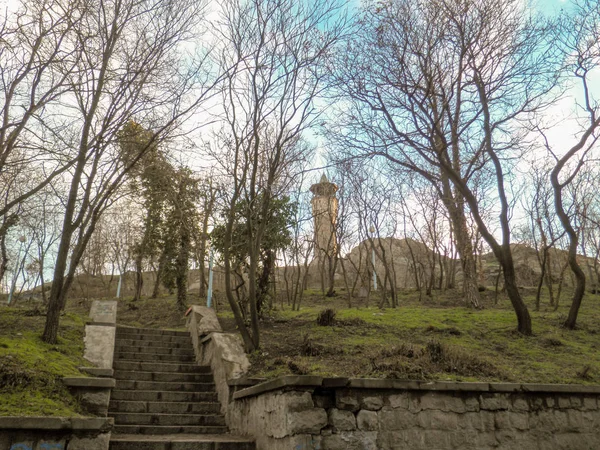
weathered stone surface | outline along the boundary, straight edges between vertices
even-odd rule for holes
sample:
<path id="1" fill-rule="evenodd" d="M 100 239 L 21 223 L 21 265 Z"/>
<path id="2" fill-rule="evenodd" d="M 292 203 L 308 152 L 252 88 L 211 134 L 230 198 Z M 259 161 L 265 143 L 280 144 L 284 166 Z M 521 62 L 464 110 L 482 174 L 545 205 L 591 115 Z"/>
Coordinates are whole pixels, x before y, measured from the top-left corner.
<path id="1" fill-rule="evenodd" d="M 455 397 L 436 392 L 431 392 L 421 396 L 419 403 L 420 409 L 425 410 L 434 409 L 432 410 L 449 411 L 459 413 L 463 413 L 467 411 L 465 403 L 463 399 L 459 397 Z"/>
<path id="2" fill-rule="evenodd" d="M 566 408 L 570 408 L 571 406 L 571 402 L 569 398 L 567 397 L 560 396 L 559 398 L 558 396 L 558 408 L 564 409 Z"/>
<path id="3" fill-rule="evenodd" d="M 458 389 L 451 391 L 444 388 L 425 390 L 426 383 L 415 383 L 420 387 L 407 390 L 382 387 L 373 380 L 363 383 L 353 380 L 344 388 L 342 381 L 323 387 L 316 378 L 298 377 L 298 385 L 294 387 L 292 378 L 270 382 L 266 391 L 243 396 L 244 406 L 230 423 L 232 431 L 250 435 L 258 430 L 266 430 L 270 439 L 264 449 L 292 449 L 335 450 L 339 449 L 422 450 L 503 450 L 528 449 L 561 450 L 598 449 L 600 415 L 597 396 L 578 392 L 570 395 L 561 390 L 555 393 L 545 390 L 540 393 L 519 388 L 515 383 L 494 391 L 478 393 L 476 389 Z M 296 436 L 312 436 L 311 441 L 305 438 L 297 443 L 302 447 L 283 447 L 282 442 L 291 444 Z M 553 435 L 570 436 L 571 442 L 565 438 L 555 439 Z"/>
<path id="4" fill-rule="evenodd" d="M 322 442 L 322 446 L 323 450 L 376 450 L 377 433 L 373 432 L 357 432 L 353 433 L 347 432 L 340 432 L 342 433 L 332 435 L 327 437 L 323 437 Z"/>
<path id="5" fill-rule="evenodd" d="M 450 412 L 446 412 L 438 410 L 434 410 L 432 411 L 421 411 L 418 415 L 418 423 L 422 428 L 436 430 L 455 430 L 458 426 L 458 421 L 457 414 Z"/>
<path id="6" fill-rule="evenodd" d="M 402 409 L 388 409 L 385 407 L 378 412 L 379 424 L 379 429 L 388 431 L 403 430 L 411 428 L 417 425 L 417 419 L 416 414 Z"/>
<path id="7" fill-rule="evenodd" d="M 356 429 L 356 418 L 351 411 L 343 410 L 332 408 L 329 412 L 328 416 L 329 426 L 330 424 L 335 431 L 351 431 Z"/>
<path id="8" fill-rule="evenodd" d="M 197 305 L 193 305 L 191 314 L 194 314 L 196 317 L 196 331 L 199 336 L 203 336 L 207 335 L 212 332 L 223 332 L 215 312 L 213 308 L 209 308 L 205 306 Z"/>
<path id="9" fill-rule="evenodd" d="M 78 397 L 83 408 L 90 413 L 105 416 L 107 415 L 110 398 L 110 389 L 104 389 L 100 390 L 90 390 L 79 393 Z"/>
<path id="10" fill-rule="evenodd" d="M 520 411 L 529 411 L 530 408 L 528 402 L 523 398 L 516 398 L 513 402 L 513 410 Z"/>
<path id="11" fill-rule="evenodd" d="M 509 409 L 510 405 L 508 400 L 504 394 L 482 394 L 480 397 L 480 408 L 484 410 L 496 411 L 497 410 L 505 410 Z"/>
<path id="12" fill-rule="evenodd" d="M 477 398 L 472 397 L 468 397 L 465 401 L 465 407 L 466 411 L 470 412 L 479 411 L 480 409 L 479 400 L 478 402 Z"/>
<path id="13" fill-rule="evenodd" d="M 583 400 L 583 409 L 588 410 L 597 410 L 598 408 L 597 398 L 586 397 Z"/>
<path id="14" fill-rule="evenodd" d="M 69 441 L 68 445 L 67 450 L 108 450 L 110 441 L 110 433 L 104 433 L 92 438 L 90 437 L 79 437 L 75 436 Z"/>
<path id="15" fill-rule="evenodd" d="M 293 412 L 287 414 L 287 425 L 289 430 L 289 434 L 300 434 L 304 433 L 315 434 L 319 434 L 322 428 L 327 427 L 328 419 L 327 414 L 325 410 L 320 408 L 314 408 L 306 410 Z"/>
<path id="16" fill-rule="evenodd" d="M 402 393 L 400 394 L 394 394 L 389 396 L 388 399 L 389 406 L 393 408 L 397 408 L 408 409 L 409 407 L 409 398 L 407 393 Z"/>
<path id="17" fill-rule="evenodd" d="M 90 312 L 90 316 L 91 320 L 95 323 L 110 324 L 116 324 L 117 308 L 117 302 L 112 300 L 93 300 Z"/>
<path id="18" fill-rule="evenodd" d="M 336 408 L 340 409 L 352 411 L 358 411 L 360 406 L 359 400 L 358 400 L 357 396 L 348 394 L 344 389 L 343 391 L 336 391 Z"/>
<path id="19" fill-rule="evenodd" d="M 377 411 L 383 407 L 384 402 L 382 396 L 367 396 L 361 399 L 360 404 L 361 408 L 373 411 Z"/>
<path id="20" fill-rule="evenodd" d="M 365 410 L 360 410 L 356 417 L 357 426 L 359 430 L 368 431 L 374 431 L 378 429 L 378 417 L 377 412 L 373 411 Z"/>
<path id="21" fill-rule="evenodd" d="M 84 358 L 101 369 L 112 369 L 113 364 L 116 328 L 100 325 L 85 325 L 84 350 Z"/>
<path id="22" fill-rule="evenodd" d="M 222 406 L 221 411 L 224 415 L 227 410 L 227 405 L 230 399 L 230 388 L 227 382 L 228 380 L 241 377 L 246 374 L 250 366 L 249 361 L 245 353 L 241 342 L 239 336 L 231 333 L 210 333 L 211 339 L 201 344 L 203 348 L 201 352 L 202 358 L 202 364 L 211 366 L 219 399 Z M 256 386 L 248 388 L 235 393 L 237 394 L 245 390 L 255 388 Z"/>

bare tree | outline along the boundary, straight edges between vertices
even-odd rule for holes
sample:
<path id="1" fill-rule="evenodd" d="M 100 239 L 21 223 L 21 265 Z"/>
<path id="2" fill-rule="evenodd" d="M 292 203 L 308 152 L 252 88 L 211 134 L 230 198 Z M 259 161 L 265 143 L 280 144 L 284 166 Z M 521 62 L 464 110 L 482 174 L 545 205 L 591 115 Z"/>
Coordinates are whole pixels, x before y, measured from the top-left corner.
<path id="1" fill-rule="evenodd" d="M 195 35 L 201 19 L 203 4 L 192 0 L 181 1 L 165 0 L 93 0 L 75 11 L 82 17 L 69 35 L 68 47 L 77 49 L 79 53 L 75 71 L 65 75 L 69 91 L 61 97 L 63 113 L 70 121 L 70 125 L 63 133 L 69 139 L 75 161 L 65 199 L 65 213 L 58 251 L 43 341 L 56 342 L 60 310 L 64 306 L 77 266 L 100 216 L 118 197 L 119 190 L 126 180 L 126 175 L 152 147 L 174 132 L 179 122 L 192 112 L 211 92 L 211 84 L 204 75 L 203 60 L 197 61 L 182 45 Z M 118 132 L 132 119 L 151 132 L 151 139 L 135 153 L 124 158 L 119 145 Z"/>
<path id="2" fill-rule="evenodd" d="M 38 193 L 71 167 L 73 160 L 62 152 L 61 134 L 64 124 L 56 107 L 61 97 L 69 88 L 69 78 L 77 69 L 80 54 L 72 46 L 66 45 L 67 38 L 80 23 L 79 3 L 59 0 L 18 1 L 14 13 L 0 15 L 0 216 L 6 217 L 0 230 L 0 241 L 4 239 L 5 233 L 16 218 L 15 208 L 32 196 Z"/>
<path id="3" fill-rule="evenodd" d="M 545 139 L 546 148 L 554 158 L 556 162 L 550 176 L 554 194 L 554 204 L 557 215 L 569 238 L 568 260 L 569 266 L 575 277 L 576 283 L 568 316 L 564 324 L 569 329 L 575 328 L 578 314 L 585 291 L 586 276 L 577 260 L 577 253 L 579 246 L 579 235 L 568 212 L 568 199 L 565 191 L 577 176 L 588 159 L 600 136 L 600 103 L 590 78 L 593 70 L 600 68 L 600 4 L 593 0 L 583 0 L 576 2 L 573 14 L 564 20 L 557 36 L 557 41 L 564 51 L 567 61 L 567 69 L 580 84 L 583 96 L 578 104 L 581 128 L 573 145 L 563 153 L 558 153 L 547 139 Z"/>
<path id="4" fill-rule="evenodd" d="M 273 196 L 282 190 L 281 184 L 286 182 L 287 168 L 296 160 L 305 158 L 308 150 L 301 140 L 301 135 L 313 122 L 316 116 L 314 101 L 322 87 L 322 64 L 340 36 L 340 8 L 336 0 L 299 1 L 285 0 L 228 0 L 223 3 L 224 17 L 217 31 L 224 46 L 221 56 L 221 68 L 234 67 L 228 72 L 223 96 L 224 126 L 220 135 L 221 146 L 226 152 L 227 165 L 225 169 L 232 180 L 228 201 L 226 224 L 224 260 L 227 297 L 242 335 L 246 350 L 251 351 L 260 346 L 258 315 L 256 273 L 261 244 L 267 223 L 256 222 L 256 218 L 267 217 Z M 232 283 L 231 250 L 236 208 L 240 201 L 248 207 L 243 213 L 248 231 L 249 279 L 248 300 L 250 312 L 250 331 L 245 326 L 242 313 L 233 296 Z"/>
<path id="5" fill-rule="evenodd" d="M 383 157 L 399 168 L 418 174 L 434 186 L 448 211 L 463 268 L 465 296 L 474 306 L 479 307 L 474 251 L 468 228 L 467 208 L 481 234 L 502 266 L 507 292 L 517 317 L 519 332 L 531 335 L 531 318 L 517 287 L 510 245 L 510 192 L 507 188 L 511 175 L 509 158 L 517 157 L 523 143 L 518 121 L 540 108 L 554 83 L 548 56 L 549 40 L 543 21 L 537 22 L 522 12 L 522 2 L 514 0 L 459 1 L 455 0 L 425 1 L 392 0 L 368 5 L 345 55 L 340 58 L 335 75 L 343 100 L 343 108 L 334 111 L 347 132 L 335 135 L 353 156 Z M 496 223 L 485 221 L 483 191 L 476 183 L 491 179 L 495 181 L 494 191 Z M 497 239 L 492 230 L 498 222 L 502 239 Z"/>

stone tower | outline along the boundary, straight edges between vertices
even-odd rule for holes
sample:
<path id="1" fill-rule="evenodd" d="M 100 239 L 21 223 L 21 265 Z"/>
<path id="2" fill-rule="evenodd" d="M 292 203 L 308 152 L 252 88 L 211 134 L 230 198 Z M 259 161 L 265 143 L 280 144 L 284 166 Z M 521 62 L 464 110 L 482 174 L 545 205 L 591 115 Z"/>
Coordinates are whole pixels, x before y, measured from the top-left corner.
<path id="1" fill-rule="evenodd" d="M 314 219 L 315 239 L 315 254 L 318 260 L 322 261 L 335 255 L 337 247 L 336 228 L 338 205 L 338 201 L 336 195 L 338 188 L 334 183 L 329 182 L 325 174 L 323 174 L 319 183 L 313 184 L 309 189 L 313 193 L 312 204 L 312 210 Z"/>

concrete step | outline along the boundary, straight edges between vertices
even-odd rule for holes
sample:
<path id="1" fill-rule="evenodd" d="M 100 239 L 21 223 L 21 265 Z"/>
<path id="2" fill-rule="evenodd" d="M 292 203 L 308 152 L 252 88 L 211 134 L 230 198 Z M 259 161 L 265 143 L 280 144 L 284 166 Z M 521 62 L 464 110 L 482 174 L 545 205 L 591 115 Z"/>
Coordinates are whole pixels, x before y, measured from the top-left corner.
<path id="1" fill-rule="evenodd" d="M 184 342 L 168 342 L 160 340 L 150 340 L 128 339 L 118 338 L 116 341 L 117 345 L 121 346 L 140 347 L 148 347 L 152 348 L 156 347 L 193 349 L 191 339 L 188 339 Z"/>
<path id="2" fill-rule="evenodd" d="M 188 331 L 165 330 L 149 328 L 118 327 L 117 326 L 116 331 L 117 337 L 124 334 L 149 335 L 170 336 L 185 337 L 189 337 L 190 335 Z"/>
<path id="3" fill-rule="evenodd" d="M 216 392 L 175 392 L 151 390 L 127 390 L 113 389 L 111 393 L 111 400 L 122 401 L 160 402 L 218 402 L 218 396 Z"/>
<path id="4" fill-rule="evenodd" d="M 229 434 L 217 435 L 177 435 L 149 436 L 112 434 L 110 444 L 109 450 L 255 450 L 255 444 L 246 438 L 228 435 Z"/>
<path id="5" fill-rule="evenodd" d="M 194 355 L 192 347 L 188 348 L 155 347 L 133 347 L 121 345 L 117 342 L 115 348 L 115 353 L 136 353 L 159 354 L 178 355 L 187 356 Z"/>
<path id="6" fill-rule="evenodd" d="M 220 403 L 216 402 L 166 402 L 111 400 L 109 407 L 110 415 L 112 412 L 133 413 L 149 413 L 172 414 L 220 414 Z"/>
<path id="7" fill-rule="evenodd" d="M 135 361 L 118 360 L 114 362 L 113 367 L 115 370 L 134 371 L 146 371 L 167 372 L 190 373 L 212 374 L 210 366 L 200 366 L 196 364 L 159 363 L 155 362 L 150 363 Z"/>
<path id="8" fill-rule="evenodd" d="M 135 371 L 114 370 L 114 378 L 118 380 L 148 381 L 171 382 L 188 382 L 211 383 L 213 382 L 213 378 L 212 374 L 183 373 L 171 372 L 157 372 Z"/>
<path id="9" fill-rule="evenodd" d="M 162 435 L 185 433 L 188 434 L 224 434 L 228 432 L 227 427 L 223 426 L 169 426 L 147 425 L 115 425 L 113 428 L 113 433 L 122 434 Z"/>
<path id="10" fill-rule="evenodd" d="M 138 342 L 144 342 L 163 343 L 164 345 L 175 344 L 185 344 L 191 342 L 191 336 L 179 336 L 157 335 L 130 334 L 129 334 L 121 334 L 115 337 L 118 340 L 130 340 Z"/>
<path id="11" fill-rule="evenodd" d="M 115 360 L 119 361 L 121 360 L 136 361 L 151 362 L 155 361 L 164 362 L 191 362 L 196 358 L 192 355 L 181 355 L 142 353 L 134 352 L 136 353 L 126 352 L 115 352 Z"/>
<path id="12" fill-rule="evenodd" d="M 146 413 L 113 412 L 109 415 L 114 418 L 115 424 L 122 425 L 148 425 L 171 426 L 225 426 L 225 420 L 222 415 L 208 414 L 176 414 Z"/>
<path id="13" fill-rule="evenodd" d="M 135 390 L 168 391 L 200 392 L 209 392 L 214 391 L 215 387 L 214 383 L 163 382 L 145 381 L 121 380 L 116 380 L 116 384 L 115 389 L 122 390 Z"/>

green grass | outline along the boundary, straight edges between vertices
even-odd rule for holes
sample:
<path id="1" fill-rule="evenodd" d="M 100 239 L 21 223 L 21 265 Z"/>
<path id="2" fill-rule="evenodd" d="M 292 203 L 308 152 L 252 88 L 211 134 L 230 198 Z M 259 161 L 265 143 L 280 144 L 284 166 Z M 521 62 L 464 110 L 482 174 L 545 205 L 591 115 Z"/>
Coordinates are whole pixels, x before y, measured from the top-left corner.
<path id="1" fill-rule="evenodd" d="M 77 401 L 71 396 L 61 379 L 66 376 L 83 376 L 77 367 L 89 365 L 83 358 L 83 340 L 85 317 L 72 313 L 62 315 L 58 341 L 55 345 L 45 344 L 41 339 L 45 318 L 26 308 L 10 308 L 2 306 L 0 310 L 0 416 L 62 416 L 69 417 L 82 415 Z"/>
<path id="2" fill-rule="evenodd" d="M 568 293 L 563 296 L 562 305 L 556 312 L 542 301 L 541 311 L 534 311 L 534 297 L 526 290 L 525 300 L 529 306 L 533 324 L 533 336 L 524 336 L 516 332 L 516 318 L 507 298 L 501 298 L 498 305 L 494 305 L 489 291 L 482 311 L 469 309 L 441 298 L 420 303 L 415 293 L 402 293 L 399 308 L 380 309 L 375 307 L 348 308 L 342 299 L 309 298 L 299 312 L 279 307 L 266 322 L 261 335 L 262 349 L 252 355 L 252 375 L 270 378 L 288 373 L 302 373 L 326 376 L 379 377 L 476 381 L 493 381 L 591 384 L 600 382 L 600 296 L 587 294 L 580 309 L 577 330 L 566 330 L 561 325 L 570 307 Z M 317 314 L 326 307 L 335 307 L 337 324 L 330 327 L 317 326 L 316 321 Z M 317 355 L 303 355 L 300 349 L 307 338 L 316 349 Z M 441 358 L 435 351 L 437 345 L 441 348 Z"/>

